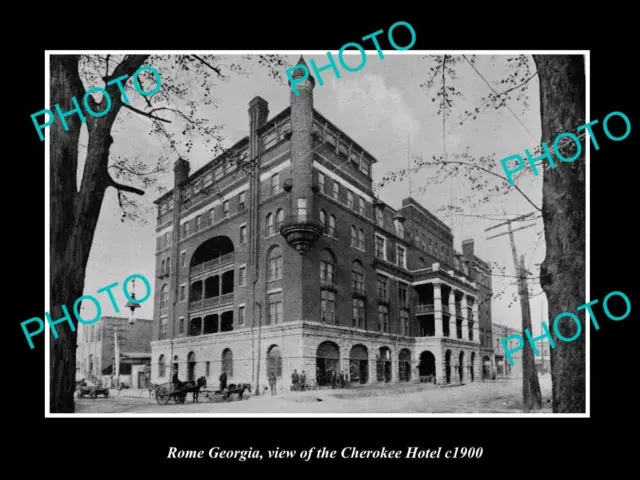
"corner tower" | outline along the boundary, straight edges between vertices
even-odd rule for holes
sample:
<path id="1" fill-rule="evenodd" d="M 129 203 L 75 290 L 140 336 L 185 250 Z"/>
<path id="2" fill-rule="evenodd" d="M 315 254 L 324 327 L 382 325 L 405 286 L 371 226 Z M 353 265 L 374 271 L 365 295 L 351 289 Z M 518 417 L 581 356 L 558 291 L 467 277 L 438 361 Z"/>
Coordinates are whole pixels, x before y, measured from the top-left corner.
<path id="1" fill-rule="evenodd" d="M 293 246 L 301 255 L 308 251 L 322 234 L 322 227 L 316 220 L 314 200 L 314 193 L 312 189 L 313 177 L 313 139 L 312 135 L 313 119 L 313 91 L 315 87 L 315 79 L 309 74 L 309 70 L 302 55 L 292 76 L 294 80 L 307 75 L 306 79 L 297 84 L 298 96 L 292 89 L 290 95 L 292 136 L 291 141 L 292 178 L 293 187 L 291 193 L 293 210 L 292 215 L 283 225 L 281 232 L 289 244 Z"/>

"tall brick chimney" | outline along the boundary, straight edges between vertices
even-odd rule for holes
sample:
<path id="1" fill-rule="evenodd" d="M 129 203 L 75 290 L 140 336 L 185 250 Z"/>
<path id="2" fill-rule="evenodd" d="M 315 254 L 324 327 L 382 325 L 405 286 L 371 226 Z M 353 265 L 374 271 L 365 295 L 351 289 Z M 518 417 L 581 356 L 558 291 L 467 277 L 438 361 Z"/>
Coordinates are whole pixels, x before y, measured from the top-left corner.
<path id="1" fill-rule="evenodd" d="M 462 252 L 465 257 L 475 256 L 474 255 L 474 240 L 472 239 L 467 239 L 462 241 Z"/>

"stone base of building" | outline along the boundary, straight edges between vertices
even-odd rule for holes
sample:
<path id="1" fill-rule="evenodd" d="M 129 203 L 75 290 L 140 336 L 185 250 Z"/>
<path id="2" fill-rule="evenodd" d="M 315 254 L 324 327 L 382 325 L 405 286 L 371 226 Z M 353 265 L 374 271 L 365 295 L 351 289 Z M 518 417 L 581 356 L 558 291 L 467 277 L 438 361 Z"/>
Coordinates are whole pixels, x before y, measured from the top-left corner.
<path id="1" fill-rule="evenodd" d="M 250 383 L 253 387 L 257 370 L 261 391 L 267 387 L 269 370 L 277 374 L 277 393 L 291 389 L 294 369 L 299 374 L 305 372 L 307 384 L 326 384 L 330 379 L 329 373 L 335 369 L 337 377 L 342 372 L 349 372 L 351 383 L 365 384 L 409 382 L 431 382 L 439 384 L 456 384 L 482 380 L 482 358 L 480 354 L 480 345 L 476 342 L 445 337 L 410 337 L 304 321 L 262 327 L 259 334 L 258 328 L 246 328 L 227 332 L 152 342 L 152 364 L 151 382 L 158 384 L 171 382 L 171 363 L 177 365 L 178 377 L 182 381 L 206 376 L 208 388 L 218 388 L 221 371 L 227 371 L 227 384 Z M 259 351 L 259 362 L 255 354 Z"/>

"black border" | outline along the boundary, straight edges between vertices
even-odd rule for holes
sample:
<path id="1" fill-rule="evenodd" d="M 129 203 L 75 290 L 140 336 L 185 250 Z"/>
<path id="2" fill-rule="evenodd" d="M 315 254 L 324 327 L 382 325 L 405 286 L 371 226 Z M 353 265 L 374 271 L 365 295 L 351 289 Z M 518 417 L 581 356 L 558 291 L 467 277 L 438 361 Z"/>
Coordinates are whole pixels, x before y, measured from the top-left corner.
<path id="1" fill-rule="evenodd" d="M 134 16 L 120 6 L 102 10 L 86 9 L 75 21 L 57 16 L 54 29 L 47 21 L 43 46 L 36 38 L 6 58 L 7 66 L 15 66 L 6 97 L 15 104 L 5 108 L 5 143 L 16 150 L 3 160 L 9 170 L 5 192 L 5 237 L 10 281 L 5 302 L 12 311 L 6 320 L 13 338 L 4 342 L 16 351 L 5 353 L 5 396 L 9 401 L 8 418 L 18 407 L 17 428 L 9 429 L 9 461 L 20 458 L 19 466 L 29 470 L 40 467 L 75 474 L 85 471 L 96 477 L 118 475 L 128 479 L 141 474 L 190 476 L 194 474 L 244 474 L 248 467 L 263 475 L 300 474 L 318 464 L 320 475 L 331 475 L 347 466 L 355 474 L 364 469 L 380 475 L 430 475 L 435 469 L 453 473 L 520 474 L 525 468 L 543 476 L 559 470 L 575 473 L 591 463 L 612 460 L 622 464 L 631 448 L 621 435 L 635 408 L 631 401 L 635 380 L 631 327 L 635 310 L 624 322 L 600 321 L 600 331 L 591 330 L 591 419 L 442 419 L 438 418 L 416 419 L 290 419 L 222 418 L 202 419 L 44 419 L 44 346 L 41 335 L 30 351 L 18 322 L 44 313 L 43 270 L 44 143 L 36 135 L 29 115 L 43 108 L 44 49 L 253 49 L 337 49 L 348 42 L 402 20 L 411 23 L 418 34 L 415 49 L 506 49 L 591 50 L 591 119 L 603 119 L 610 111 L 622 111 L 631 118 L 632 134 L 623 142 L 600 141 L 600 151 L 591 150 L 591 299 L 601 299 L 612 290 L 624 291 L 636 305 L 630 277 L 634 235 L 624 230 L 638 225 L 632 162 L 638 157 L 632 147 L 638 137 L 631 108 L 637 82 L 635 56 L 628 50 L 632 30 L 601 17 L 598 30 L 581 35 L 569 21 L 574 7 L 537 13 L 526 19 L 515 13 L 511 19 L 486 11 L 466 20 L 425 5 L 424 12 L 413 16 L 378 10 L 377 19 L 360 17 L 354 20 L 324 4 L 273 4 L 279 11 L 270 18 L 249 10 L 241 15 L 215 11 L 178 20 L 178 12 L 159 21 L 139 12 Z M 329 460 L 302 463 L 296 460 L 249 462 L 201 460 L 166 461 L 169 445 L 187 449 L 206 449 L 218 445 L 225 449 L 268 448 L 299 449 L 311 446 L 339 449 L 350 444 L 361 449 L 378 448 L 481 446 L 485 450 L 482 460 L 435 461 Z M 35 32 L 41 27 L 33 23 L 28 30 Z M 17 252 L 11 241 L 17 233 Z M 94 14 L 95 25 L 87 21 Z"/>

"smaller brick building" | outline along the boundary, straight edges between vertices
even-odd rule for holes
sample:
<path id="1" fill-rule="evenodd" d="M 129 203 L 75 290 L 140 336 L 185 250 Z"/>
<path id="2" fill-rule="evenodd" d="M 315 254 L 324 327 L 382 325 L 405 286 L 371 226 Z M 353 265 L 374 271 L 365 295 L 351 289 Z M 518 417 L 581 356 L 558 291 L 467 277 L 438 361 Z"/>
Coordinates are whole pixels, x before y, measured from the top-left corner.
<path id="1" fill-rule="evenodd" d="M 114 372 L 115 354 L 115 338 L 117 334 L 120 353 L 120 380 L 133 388 L 142 388 L 145 382 L 139 372 L 144 372 L 144 366 L 150 364 L 151 347 L 150 343 L 152 338 L 153 320 L 137 318 L 135 325 L 129 325 L 127 317 L 113 317 L 105 316 L 93 325 L 78 324 L 78 343 L 76 353 L 76 380 L 87 379 L 97 379 L 102 380 L 106 377 L 110 377 Z"/>

